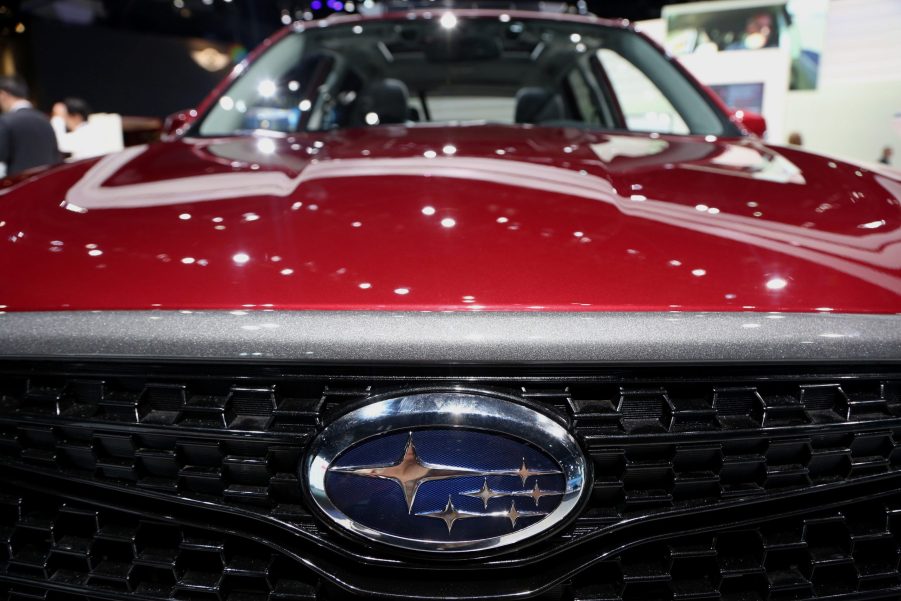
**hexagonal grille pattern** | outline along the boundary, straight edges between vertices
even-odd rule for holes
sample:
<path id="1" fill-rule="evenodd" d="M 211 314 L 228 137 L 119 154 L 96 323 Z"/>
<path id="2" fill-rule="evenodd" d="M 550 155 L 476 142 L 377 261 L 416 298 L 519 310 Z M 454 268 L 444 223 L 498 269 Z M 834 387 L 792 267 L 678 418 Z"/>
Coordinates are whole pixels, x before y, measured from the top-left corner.
<path id="1" fill-rule="evenodd" d="M 831 598 L 862 592 L 865 599 L 893 592 L 901 596 L 901 576 L 899 572 L 899 544 L 901 540 L 901 500 L 896 496 L 893 500 L 855 504 L 839 511 L 825 512 L 812 517 L 776 520 L 759 527 L 728 530 L 638 546 L 585 572 L 573 581 L 573 597 L 580 601 L 627 601 L 672 600 L 772 601 Z"/>
<path id="2" fill-rule="evenodd" d="M 763 383 L 670 381 L 651 384 L 631 381 L 504 387 L 503 392 L 542 404 L 569 421 L 591 455 L 596 475 L 591 505 L 572 534 L 584 533 L 625 518 L 696 503 L 752 497 L 894 471 L 901 467 L 901 381 L 874 377 L 815 382 L 794 377 L 780 381 L 770 377 Z M 303 502 L 296 470 L 302 452 L 324 415 L 387 388 L 380 381 L 313 379 L 275 383 L 264 379 L 160 377 L 158 382 L 142 376 L 96 378 L 33 376 L 0 376 L 0 458 L 87 478 L 249 509 L 306 527 L 314 525 Z"/>
<path id="3" fill-rule="evenodd" d="M 4 576 L 33 581 L 39 586 L 44 582 L 66 586 L 72 592 L 89 596 L 92 590 L 124 596 L 221 601 L 279 601 L 312 599 L 316 597 L 316 579 L 297 564 L 257 542 L 212 531 L 147 520 L 119 512 L 76 503 L 63 503 L 41 495 L 21 494 L 0 494 L 0 591 Z M 28 585 L 9 589 L 8 599 L 28 598 Z M 46 598 L 44 591 L 35 598 Z"/>
<path id="4" fill-rule="evenodd" d="M 725 506 L 866 484 L 901 473 L 901 373 L 816 374 L 746 370 L 738 374 L 707 376 L 700 370 L 671 372 L 586 371 L 556 377 L 546 368 L 526 376 L 429 376 L 370 371 L 320 374 L 289 368 L 103 366 L 90 369 L 32 364 L 10 368 L 0 364 L 0 469 L 24 481 L 56 482 L 115 495 L 160 503 L 174 516 L 206 502 L 221 510 L 224 519 L 241 517 L 299 537 L 282 550 L 317 553 L 333 545 L 353 557 L 381 553 L 340 537 L 318 523 L 305 504 L 298 469 L 306 444 L 332 415 L 371 396 L 463 385 L 539 404 L 568 424 L 593 462 L 594 481 L 588 506 L 565 530 L 526 552 L 573 554 L 609 537 L 626 518 L 631 525 L 666 511 L 684 517 Z M 322 597 L 322 583 L 281 553 L 244 538 L 131 516 L 127 513 L 16 493 L 3 481 L 0 494 L 0 599 L 67 600 L 102 592 L 115 598 L 210 599 L 253 601 Z M 622 601 L 713 599 L 743 600 L 824 599 L 839 594 L 901 594 L 898 585 L 899 499 L 821 512 L 817 500 L 803 506 L 804 516 L 741 529 L 726 528 L 709 535 L 683 534 L 633 547 L 614 558 L 597 562 L 569 582 L 560 583 L 547 598 Z M 449 576 L 436 571 L 436 584 Z M 54 585 L 72 587 L 64 595 Z"/>

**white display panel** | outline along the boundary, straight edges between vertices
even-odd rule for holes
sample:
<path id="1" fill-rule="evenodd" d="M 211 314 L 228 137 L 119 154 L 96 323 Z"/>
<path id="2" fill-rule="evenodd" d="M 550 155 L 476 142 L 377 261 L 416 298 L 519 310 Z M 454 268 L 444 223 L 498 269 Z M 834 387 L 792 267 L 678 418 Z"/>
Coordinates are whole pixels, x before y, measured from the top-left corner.
<path id="1" fill-rule="evenodd" d="M 766 139 L 780 142 L 787 134 L 785 122 L 786 96 L 788 92 L 790 55 L 787 51 L 779 48 L 752 51 L 737 51 L 725 53 L 690 55 L 681 57 L 680 61 L 703 83 L 709 86 L 727 86 L 739 84 L 762 84 L 761 112 L 767 121 L 768 128 Z M 753 110 L 758 107 L 746 106 L 734 106 L 742 109 Z"/>

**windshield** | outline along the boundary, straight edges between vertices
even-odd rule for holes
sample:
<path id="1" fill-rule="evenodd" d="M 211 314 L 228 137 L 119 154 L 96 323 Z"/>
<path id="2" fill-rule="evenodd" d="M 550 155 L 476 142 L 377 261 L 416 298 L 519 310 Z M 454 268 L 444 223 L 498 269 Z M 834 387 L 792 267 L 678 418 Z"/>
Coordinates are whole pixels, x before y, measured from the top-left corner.
<path id="1" fill-rule="evenodd" d="M 393 125 L 446 124 L 482 122 L 682 134 L 720 135 L 732 132 L 724 118 L 692 83 L 643 37 L 627 29 L 563 21 L 512 18 L 508 15 L 463 18 L 446 11 L 427 18 L 369 21 L 309 28 L 286 35 L 247 69 L 209 111 L 195 132 L 203 136 L 221 136 L 263 130 L 285 133 Z"/>

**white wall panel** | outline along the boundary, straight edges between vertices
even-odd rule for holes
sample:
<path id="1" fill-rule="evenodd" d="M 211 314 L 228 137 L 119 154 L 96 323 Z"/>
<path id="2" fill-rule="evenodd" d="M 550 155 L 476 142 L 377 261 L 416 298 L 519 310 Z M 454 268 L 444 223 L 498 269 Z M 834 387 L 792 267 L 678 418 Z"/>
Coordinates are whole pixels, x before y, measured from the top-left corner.
<path id="1" fill-rule="evenodd" d="M 829 10 L 824 52 L 822 57 L 820 81 L 822 85 L 867 81 L 901 81 L 901 0 L 832 0 Z"/>

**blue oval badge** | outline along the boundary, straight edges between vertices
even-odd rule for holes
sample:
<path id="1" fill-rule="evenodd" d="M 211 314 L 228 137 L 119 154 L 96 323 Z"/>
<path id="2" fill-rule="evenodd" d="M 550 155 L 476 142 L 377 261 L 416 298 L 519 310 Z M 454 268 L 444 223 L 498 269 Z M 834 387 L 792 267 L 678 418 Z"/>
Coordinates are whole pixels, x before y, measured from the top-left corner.
<path id="1" fill-rule="evenodd" d="M 525 540 L 556 527 L 577 505 L 585 486 L 585 460 L 574 440 L 564 428 L 546 416 L 521 405 L 492 397 L 457 392 L 420 394 L 377 402 L 349 413 L 329 425 L 318 438 L 307 462 L 307 477 L 314 501 L 329 518 L 348 530 L 380 542 L 410 549 L 448 552 L 496 548 Z"/>

